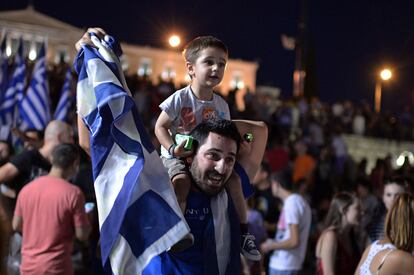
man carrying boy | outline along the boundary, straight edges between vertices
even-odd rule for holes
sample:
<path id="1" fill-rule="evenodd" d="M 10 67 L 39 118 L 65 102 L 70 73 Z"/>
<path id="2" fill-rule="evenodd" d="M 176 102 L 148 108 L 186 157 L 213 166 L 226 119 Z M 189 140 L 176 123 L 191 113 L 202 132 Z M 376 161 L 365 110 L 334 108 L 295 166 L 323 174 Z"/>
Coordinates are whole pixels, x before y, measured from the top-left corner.
<path id="1" fill-rule="evenodd" d="M 230 120 L 230 112 L 227 103 L 219 96 L 212 91 L 222 80 L 228 58 L 228 51 L 223 42 L 211 36 L 204 36 L 193 39 L 186 47 L 183 52 L 186 63 L 187 71 L 191 78 L 191 84 L 176 92 L 159 105 L 162 111 L 155 125 L 155 133 L 162 147 L 161 152 L 163 162 L 168 171 L 181 209 L 185 215 L 187 197 L 191 186 L 190 176 L 184 159 L 192 154 L 192 149 L 185 149 L 186 141 L 175 144 L 174 139 L 177 134 L 189 134 L 192 129 L 202 122 L 214 118 L 218 118 Z M 233 173 L 226 185 L 234 203 L 239 218 L 242 237 L 242 254 L 250 260 L 260 260 L 261 256 L 254 244 L 252 235 L 247 232 L 247 209 L 242 190 L 240 177 Z M 192 245 L 194 237 L 189 234 L 187 238 L 177 244 L 173 249 L 180 250 Z M 212 176 L 209 180 L 213 182 L 221 180 Z M 237 158 L 243 157 L 241 152 Z"/>
<path id="2" fill-rule="evenodd" d="M 165 252 L 153 258 L 144 271 L 142 275 L 168 274 L 240 274 L 241 270 L 239 237 L 240 231 L 238 218 L 234 208 L 233 201 L 225 189 L 233 171 L 236 160 L 237 153 L 241 145 L 240 128 L 244 133 L 245 128 L 228 120 L 213 119 L 201 123 L 194 128 L 191 134 L 194 139 L 193 153 L 185 159 L 191 179 L 191 188 L 187 200 L 187 210 L 184 216 L 194 236 L 195 241 L 193 246 L 180 252 Z M 264 152 L 257 148 L 251 152 L 251 163 L 243 163 L 248 173 L 256 171 Z M 266 144 L 267 136 L 267 129 L 263 128 L 258 125 L 252 125 L 252 129 L 255 134 L 255 139 L 252 143 Z M 218 179 L 215 181 L 211 180 L 212 176 Z"/>

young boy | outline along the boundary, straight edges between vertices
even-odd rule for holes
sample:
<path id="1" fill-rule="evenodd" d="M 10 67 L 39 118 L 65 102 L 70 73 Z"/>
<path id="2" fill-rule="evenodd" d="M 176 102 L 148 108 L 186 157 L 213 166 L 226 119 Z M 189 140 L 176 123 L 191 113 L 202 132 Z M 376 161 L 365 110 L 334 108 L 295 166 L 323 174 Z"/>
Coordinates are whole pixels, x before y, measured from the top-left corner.
<path id="1" fill-rule="evenodd" d="M 187 196 L 191 187 L 189 174 L 183 159 L 191 155 L 193 151 L 184 149 L 186 141 L 176 144 L 174 140 L 176 134 L 188 134 L 197 125 L 201 122 L 215 117 L 230 120 L 230 112 L 227 103 L 219 96 L 213 92 L 213 88 L 221 83 L 228 58 L 228 51 L 223 42 L 211 36 L 204 36 L 196 38 L 187 44 L 183 52 L 186 63 L 187 71 L 192 80 L 190 85 L 176 92 L 159 105 L 162 111 L 155 124 L 155 133 L 161 145 L 161 153 L 164 164 L 168 170 L 181 210 L 185 213 Z M 242 241 L 242 254 L 250 260 L 260 260 L 261 256 L 253 241 L 254 237 L 247 232 L 247 208 L 243 195 L 239 177 L 234 172 L 226 187 L 232 198 L 241 223 Z"/>

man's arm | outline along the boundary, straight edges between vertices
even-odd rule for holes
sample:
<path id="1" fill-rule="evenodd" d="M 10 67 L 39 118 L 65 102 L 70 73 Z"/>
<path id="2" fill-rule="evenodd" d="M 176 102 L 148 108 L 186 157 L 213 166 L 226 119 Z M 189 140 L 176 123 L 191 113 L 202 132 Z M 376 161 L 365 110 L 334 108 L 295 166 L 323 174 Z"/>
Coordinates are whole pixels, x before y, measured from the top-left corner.
<path id="1" fill-rule="evenodd" d="M 14 215 L 13 218 L 12 222 L 12 226 L 13 230 L 21 233 L 22 231 L 22 227 L 23 221 L 22 217 L 21 217 Z"/>
<path id="2" fill-rule="evenodd" d="M 89 155 L 90 155 L 90 135 L 89 131 L 85 125 L 80 115 L 78 113 L 77 117 L 78 137 L 78 141 L 81 148 Z"/>
<path id="3" fill-rule="evenodd" d="M 267 142 L 268 136 L 268 129 L 265 123 L 260 121 L 234 120 L 233 120 L 242 136 L 247 133 L 253 133 L 254 138 L 250 145 L 251 149 L 246 154 L 238 156 L 238 161 L 242 166 L 245 170 L 250 179 L 253 179 L 259 168 L 262 161 Z"/>
<path id="4" fill-rule="evenodd" d="M 88 240 L 89 236 L 91 232 L 91 226 L 89 225 L 85 225 L 80 227 L 75 227 L 75 235 L 78 240 L 83 241 Z"/>
<path id="5" fill-rule="evenodd" d="M 19 173 L 19 171 L 15 165 L 14 165 L 10 162 L 7 163 L 0 167 L 0 183 L 5 182 L 9 182 L 16 177 Z"/>
<path id="6" fill-rule="evenodd" d="M 261 245 L 261 250 L 265 253 L 269 252 L 270 251 L 284 249 L 284 250 L 296 248 L 299 244 L 299 234 L 298 225 L 296 224 L 289 224 L 290 236 L 290 238 L 281 242 L 275 242 L 274 240 L 270 239 L 269 239 Z"/>

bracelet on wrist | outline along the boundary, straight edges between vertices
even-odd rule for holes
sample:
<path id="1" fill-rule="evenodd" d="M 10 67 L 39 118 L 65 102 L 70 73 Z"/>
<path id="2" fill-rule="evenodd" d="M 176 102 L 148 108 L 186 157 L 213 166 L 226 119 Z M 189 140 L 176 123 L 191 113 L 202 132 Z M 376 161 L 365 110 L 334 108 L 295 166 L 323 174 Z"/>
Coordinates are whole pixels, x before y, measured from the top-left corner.
<path id="1" fill-rule="evenodd" d="M 176 146 L 176 144 L 174 143 L 169 147 L 168 152 L 173 158 L 174 156 L 174 150 Z"/>

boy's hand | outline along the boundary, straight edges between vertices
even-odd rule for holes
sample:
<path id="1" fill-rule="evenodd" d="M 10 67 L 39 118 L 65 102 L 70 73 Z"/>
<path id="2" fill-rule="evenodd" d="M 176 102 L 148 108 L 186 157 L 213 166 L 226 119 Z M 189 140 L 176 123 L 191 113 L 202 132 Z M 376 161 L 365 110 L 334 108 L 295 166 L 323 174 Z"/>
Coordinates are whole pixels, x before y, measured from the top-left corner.
<path id="1" fill-rule="evenodd" d="M 193 151 L 191 148 L 191 150 L 187 150 L 184 148 L 186 143 L 186 140 L 184 140 L 174 148 L 174 157 L 180 158 L 184 158 L 189 156 L 192 155 Z"/>
<path id="2" fill-rule="evenodd" d="M 77 51 L 80 51 L 83 45 L 88 45 L 92 47 L 95 47 L 90 37 L 89 33 L 95 33 L 99 38 L 103 39 L 106 34 L 106 33 L 103 29 L 99 28 L 88 28 L 87 32 L 82 36 L 82 37 L 75 45 Z"/>

